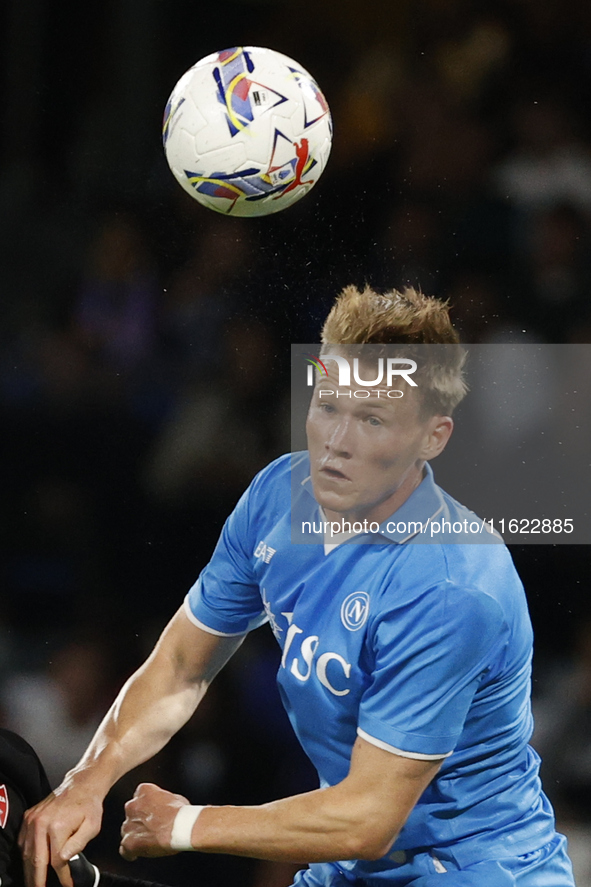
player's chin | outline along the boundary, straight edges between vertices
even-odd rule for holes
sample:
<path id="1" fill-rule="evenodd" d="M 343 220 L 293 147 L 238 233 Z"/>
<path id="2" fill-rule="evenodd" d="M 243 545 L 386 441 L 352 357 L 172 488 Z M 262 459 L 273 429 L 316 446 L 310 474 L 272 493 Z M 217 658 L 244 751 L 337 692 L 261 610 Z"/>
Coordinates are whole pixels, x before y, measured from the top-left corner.
<path id="1" fill-rule="evenodd" d="M 356 497 L 348 493 L 322 485 L 314 488 L 315 498 L 324 511 L 328 511 L 336 513 L 339 517 L 344 516 L 352 511 L 356 503 Z"/>

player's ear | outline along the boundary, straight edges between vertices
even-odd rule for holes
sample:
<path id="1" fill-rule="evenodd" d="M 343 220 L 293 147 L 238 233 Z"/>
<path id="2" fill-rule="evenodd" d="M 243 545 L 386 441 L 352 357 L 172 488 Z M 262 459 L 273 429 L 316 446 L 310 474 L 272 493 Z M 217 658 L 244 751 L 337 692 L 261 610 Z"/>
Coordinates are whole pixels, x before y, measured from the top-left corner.
<path id="1" fill-rule="evenodd" d="M 436 457 L 443 451 L 452 433 L 454 425 L 452 418 L 448 416 L 434 415 L 427 421 L 425 429 L 425 436 L 421 454 L 421 458 L 427 461 Z"/>

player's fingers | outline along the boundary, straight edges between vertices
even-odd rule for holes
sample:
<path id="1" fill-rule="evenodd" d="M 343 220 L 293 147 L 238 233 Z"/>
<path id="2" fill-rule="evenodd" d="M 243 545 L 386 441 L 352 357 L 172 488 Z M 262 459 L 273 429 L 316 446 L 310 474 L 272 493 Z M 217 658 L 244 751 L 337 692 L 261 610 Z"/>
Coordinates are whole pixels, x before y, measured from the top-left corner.
<path id="1" fill-rule="evenodd" d="M 135 853 L 132 847 L 132 837 L 128 834 L 124 834 L 122 829 L 122 839 L 119 848 L 119 853 L 126 861 L 131 862 L 135 861 L 138 857 L 136 851 Z"/>
<path id="2" fill-rule="evenodd" d="M 41 831 L 45 831 L 43 824 L 39 822 L 38 809 L 39 805 L 25 811 L 22 822 L 17 841 L 22 852 L 30 855 Z"/>
<path id="3" fill-rule="evenodd" d="M 134 794 L 134 798 L 125 804 L 126 817 L 121 826 L 121 840 L 119 850 L 120 855 L 128 861 L 133 861 L 138 858 L 137 845 L 138 830 L 143 832 L 144 828 L 140 817 L 134 814 L 133 808 L 137 804 L 137 800 Z"/>
<path id="4" fill-rule="evenodd" d="M 84 850 L 87 844 L 98 832 L 94 825 L 85 820 L 81 825 L 67 840 L 56 847 L 56 852 L 52 853 L 51 862 L 52 866 L 56 869 Z"/>
<path id="5" fill-rule="evenodd" d="M 50 853 L 48 832 L 45 825 L 38 815 L 39 811 L 36 807 L 25 812 L 18 840 L 23 856 L 23 868 L 26 887 L 45 887 Z"/>
<path id="6" fill-rule="evenodd" d="M 23 845 L 23 868 L 26 887 L 45 887 L 47 878 L 47 872 L 50 856 L 49 840 L 46 832 L 37 835 L 35 840 L 31 831 L 26 836 Z"/>
<path id="7" fill-rule="evenodd" d="M 70 869 L 68 862 L 63 862 L 58 865 L 54 865 L 53 867 L 59 879 L 60 883 L 63 887 L 73 887 L 73 881 Z"/>
<path id="8" fill-rule="evenodd" d="M 153 783 L 140 783 L 136 788 L 132 797 L 126 804 L 132 804 L 135 802 L 140 802 L 145 799 L 149 799 L 165 793 L 165 790 Z"/>

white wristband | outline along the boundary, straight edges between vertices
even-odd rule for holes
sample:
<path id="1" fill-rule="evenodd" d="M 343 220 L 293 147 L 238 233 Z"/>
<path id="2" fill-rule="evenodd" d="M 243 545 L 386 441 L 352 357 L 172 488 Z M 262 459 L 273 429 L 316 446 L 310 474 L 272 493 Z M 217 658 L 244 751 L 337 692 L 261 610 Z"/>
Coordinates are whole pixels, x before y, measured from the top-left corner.
<path id="1" fill-rule="evenodd" d="M 177 851 L 186 851 L 194 849 L 191 840 L 193 827 L 199 815 L 203 809 L 203 806 L 195 805 L 185 805 L 180 807 L 175 817 L 173 824 L 170 842 L 171 849 Z"/>

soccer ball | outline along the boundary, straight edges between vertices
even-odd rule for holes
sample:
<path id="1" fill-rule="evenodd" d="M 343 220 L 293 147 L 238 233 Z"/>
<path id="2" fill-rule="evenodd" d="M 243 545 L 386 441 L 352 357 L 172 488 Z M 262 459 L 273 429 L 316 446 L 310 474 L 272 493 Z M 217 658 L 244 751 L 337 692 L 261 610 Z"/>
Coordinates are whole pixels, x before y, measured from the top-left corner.
<path id="1" fill-rule="evenodd" d="M 328 105 L 318 86 L 308 72 L 293 60 L 273 50 L 257 47 L 236 47 L 209 55 L 198 62 L 184 74 L 174 88 L 165 109 L 163 124 L 163 140 L 167 161 L 176 179 L 191 196 L 215 211 L 236 216 L 259 216 L 278 212 L 296 202 L 313 187 L 325 167 L 331 147 L 332 123 Z"/>

